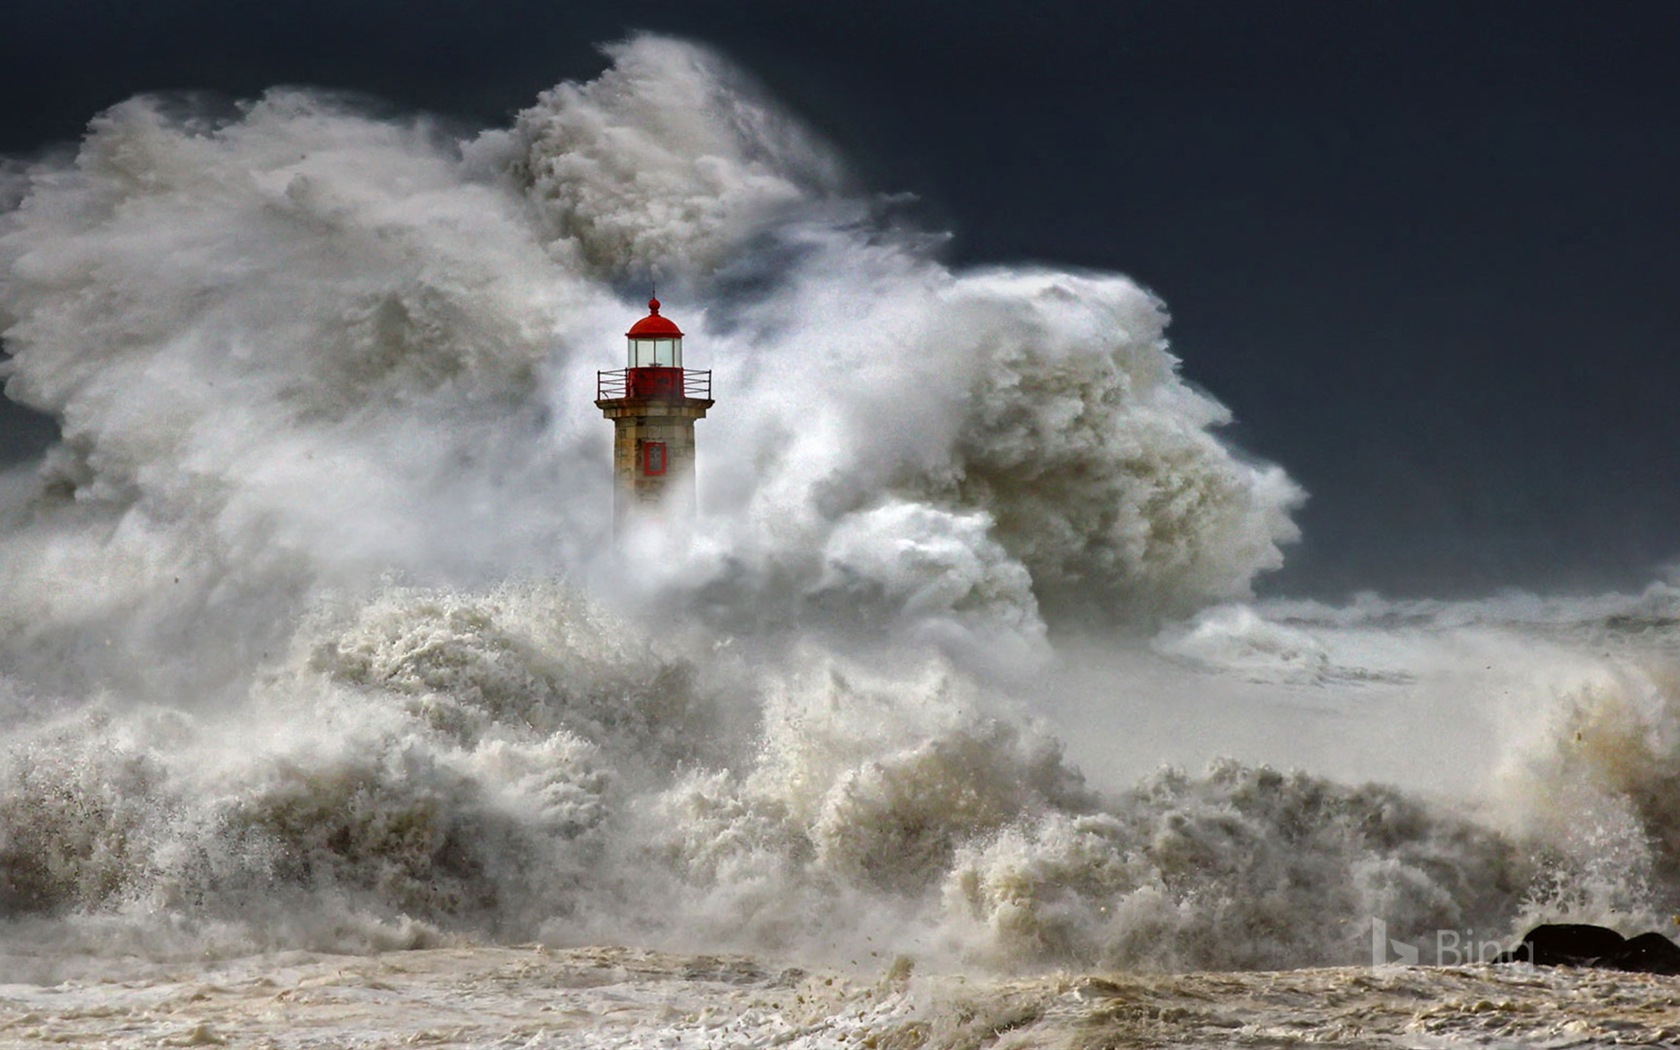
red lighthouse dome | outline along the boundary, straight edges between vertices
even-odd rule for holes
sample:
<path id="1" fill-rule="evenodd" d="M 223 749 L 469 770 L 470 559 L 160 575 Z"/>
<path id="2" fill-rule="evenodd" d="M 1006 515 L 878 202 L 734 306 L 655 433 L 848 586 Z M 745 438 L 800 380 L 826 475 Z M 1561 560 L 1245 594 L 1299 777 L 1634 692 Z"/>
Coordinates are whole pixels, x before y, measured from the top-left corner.
<path id="1" fill-rule="evenodd" d="M 660 302 L 655 298 L 651 298 L 648 304 L 650 312 L 648 316 L 636 322 L 626 333 L 628 337 L 646 339 L 673 338 L 681 338 L 683 334 L 675 323 L 660 315 Z"/>

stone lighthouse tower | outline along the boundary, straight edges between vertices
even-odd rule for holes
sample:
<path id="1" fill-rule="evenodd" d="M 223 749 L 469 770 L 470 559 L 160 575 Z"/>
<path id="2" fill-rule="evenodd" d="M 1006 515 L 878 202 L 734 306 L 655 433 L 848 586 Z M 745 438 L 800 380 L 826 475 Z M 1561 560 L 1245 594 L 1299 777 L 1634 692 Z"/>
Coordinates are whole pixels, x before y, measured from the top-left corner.
<path id="1" fill-rule="evenodd" d="M 627 525 L 633 521 L 680 522 L 693 517 L 696 506 L 694 423 L 711 407 L 711 372 L 683 368 L 682 331 L 661 313 L 658 299 L 649 300 L 649 314 L 629 328 L 627 366 L 620 370 L 599 372 L 596 404 L 615 425 L 613 464 L 615 481 L 614 514 L 615 531 L 622 535 Z"/>

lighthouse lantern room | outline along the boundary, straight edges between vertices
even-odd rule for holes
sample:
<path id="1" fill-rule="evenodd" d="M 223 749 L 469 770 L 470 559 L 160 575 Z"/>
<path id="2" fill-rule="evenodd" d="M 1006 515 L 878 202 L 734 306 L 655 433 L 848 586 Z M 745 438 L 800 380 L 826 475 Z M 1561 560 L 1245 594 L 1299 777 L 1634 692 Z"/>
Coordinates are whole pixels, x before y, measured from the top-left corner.
<path id="1" fill-rule="evenodd" d="M 621 535 L 632 520 L 672 521 L 692 517 L 696 505 L 694 424 L 712 405 L 710 371 L 684 369 L 682 353 L 683 334 L 676 324 L 661 314 L 657 298 L 649 300 L 649 315 L 632 325 L 627 334 L 627 365 L 624 369 L 599 372 L 596 404 L 615 425 L 613 465 L 615 481 L 614 512 L 615 530 Z"/>

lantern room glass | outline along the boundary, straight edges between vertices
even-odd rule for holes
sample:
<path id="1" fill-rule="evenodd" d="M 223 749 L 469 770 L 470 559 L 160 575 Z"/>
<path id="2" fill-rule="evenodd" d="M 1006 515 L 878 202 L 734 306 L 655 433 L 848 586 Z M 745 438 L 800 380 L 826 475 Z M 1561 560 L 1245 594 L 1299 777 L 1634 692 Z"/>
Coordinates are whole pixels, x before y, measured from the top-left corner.
<path id="1" fill-rule="evenodd" d="M 656 367 L 682 367 L 681 338 L 629 338 L 628 343 L 628 367 L 633 368 Z"/>

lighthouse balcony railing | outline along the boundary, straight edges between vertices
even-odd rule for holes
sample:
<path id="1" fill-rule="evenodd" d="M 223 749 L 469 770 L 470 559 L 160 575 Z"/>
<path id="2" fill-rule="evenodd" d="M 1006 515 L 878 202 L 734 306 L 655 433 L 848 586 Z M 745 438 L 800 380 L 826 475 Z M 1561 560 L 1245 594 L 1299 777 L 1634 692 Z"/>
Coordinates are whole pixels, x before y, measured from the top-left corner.
<path id="1" fill-rule="evenodd" d="M 711 370 L 694 370 L 671 367 L 643 367 L 598 372 L 597 400 L 613 400 L 629 398 L 643 398 L 658 399 L 683 398 L 711 400 Z"/>

